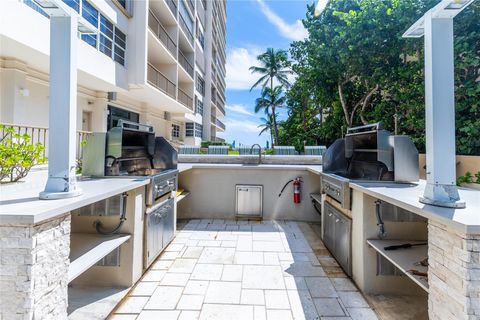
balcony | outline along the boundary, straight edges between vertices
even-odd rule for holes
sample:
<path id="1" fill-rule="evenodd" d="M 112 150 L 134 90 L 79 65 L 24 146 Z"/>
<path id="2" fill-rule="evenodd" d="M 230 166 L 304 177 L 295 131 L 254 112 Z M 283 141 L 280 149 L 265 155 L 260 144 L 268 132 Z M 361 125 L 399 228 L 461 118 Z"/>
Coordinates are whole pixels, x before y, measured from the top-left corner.
<path id="1" fill-rule="evenodd" d="M 189 8 L 190 8 L 191 12 L 194 13 L 195 11 L 195 6 L 193 1 L 191 0 L 186 0 L 187 3 Z"/>
<path id="2" fill-rule="evenodd" d="M 225 114 L 225 109 L 222 103 L 220 103 L 216 104 L 216 105 L 220 111 L 221 113 L 221 114 L 225 115 L 226 113 Z"/>
<path id="3" fill-rule="evenodd" d="M 181 51 L 179 50 L 178 60 L 180 64 L 183 68 L 192 78 L 193 80 L 194 74 L 194 70 L 192 65 Z"/>
<path id="4" fill-rule="evenodd" d="M 186 93 L 181 89 L 179 87 L 178 92 L 178 101 L 189 108 L 189 109 L 193 111 L 193 98 Z"/>
<path id="5" fill-rule="evenodd" d="M 216 104 L 216 92 L 214 88 L 212 88 L 211 93 L 211 102 L 215 104 Z"/>
<path id="6" fill-rule="evenodd" d="M 182 15 L 181 14 L 179 15 L 180 19 L 180 24 L 182 29 L 187 37 L 189 42 L 193 45 L 193 35 L 189 28 L 188 27 Z"/>
<path id="7" fill-rule="evenodd" d="M 157 88 L 171 97 L 175 99 L 175 97 L 176 85 L 171 81 L 156 68 L 152 65 L 153 64 L 148 63 L 147 76 L 147 82 L 153 86 Z"/>
<path id="8" fill-rule="evenodd" d="M 176 18 L 177 16 L 177 2 L 174 0 L 165 0 L 170 10 L 173 14 Z"/>
<path id="9" fill-rule="evenodd" d="M 217 118 L 215 124 L 224 131 L 225 129 L 225 124 L 218 119 Z"/>
<path id="10" fill-rule="evenodd" d="M 149 17 L 148 22 L 150 30 L 154 33 L 157 38 L 161 41 L 174 57 L 176 56 L 176 50 L 177 46 L 176 44 L 167 32 L 163 26 L 155 15 L 150 9 L 149 11 Z"/>

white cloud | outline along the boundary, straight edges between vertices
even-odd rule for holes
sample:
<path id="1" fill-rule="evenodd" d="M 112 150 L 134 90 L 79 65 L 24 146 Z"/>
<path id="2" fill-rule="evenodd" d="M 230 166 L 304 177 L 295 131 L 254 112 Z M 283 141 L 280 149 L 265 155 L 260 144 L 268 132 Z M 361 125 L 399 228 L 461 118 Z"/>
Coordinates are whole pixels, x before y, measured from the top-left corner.
<path id="1" fill-rule="evenodd" d="M 258 128 L 259 123 L 253 122 L 254 121 L 249 121 L 233 119 L 229 119 L 225 121 L 225 125 L 228 131 L 231 132 L 239 131 L 247 133 L 254 133 L 258 134 L 261 130 L 262 129 Z"/>
<path id="2" fill-rule="evenodd" d="M 262 0 L 256 0 L 259 5 L 262 12 L 266 17 L 270 23 L 274 25 L 282 36 L 287 39 L 296 41 L 305 39 L 308 35 L 307 31 L 302 24 L 301 20 L 297 20 L 292 24 L 287 23 L 285 20 L 278 15 Z"/>
<path id="3" fill-rule="evenodd" d="M 259 64 L 256 58 L 262 51 L 257 48 L 232 48 L 227 51 L 226 76 L 226 85 L 227 89 L 240 90 L 250 89 L 253 84 L 258 80 L 258 75 L 250 73 L 249 67 Z"/>
<path id="4" fill-rule="evenodd" d="M 249 111 L 247 106 L 239 104 L 235 104 L 231 105 L 226 105 L 225 107 L 226 109 L 235 113 L 251 116 L 255 115 L 254 114 L 253 112 Z"/>

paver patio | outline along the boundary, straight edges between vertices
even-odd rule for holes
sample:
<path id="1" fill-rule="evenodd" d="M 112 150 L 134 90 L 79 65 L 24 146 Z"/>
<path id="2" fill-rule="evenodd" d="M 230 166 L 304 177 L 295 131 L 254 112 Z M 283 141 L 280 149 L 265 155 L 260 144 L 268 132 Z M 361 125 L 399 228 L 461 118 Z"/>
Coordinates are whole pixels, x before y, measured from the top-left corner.
<path id="1" fill-rule="evenodd" d="M 242 320 L 255 319 L 281 320 L 296 319 L 377 319 L 376 315 L 354 284 L 347 278 L 313 230 L 316 226 L 300 222 L 270 221 L 255 222 L 209 219 L 205 220 L 190 220 L 179 224 L 179 231 L 172 242 L 132 290 L 110 319 L 115 320 L 140 319 L 209 319 Z"/>

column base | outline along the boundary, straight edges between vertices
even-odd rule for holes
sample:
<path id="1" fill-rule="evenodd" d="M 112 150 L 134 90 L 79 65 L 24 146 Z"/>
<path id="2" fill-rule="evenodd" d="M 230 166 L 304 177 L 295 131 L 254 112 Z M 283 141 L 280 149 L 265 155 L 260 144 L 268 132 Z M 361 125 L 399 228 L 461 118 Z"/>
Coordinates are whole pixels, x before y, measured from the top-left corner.
<path id="1" fill-rule="evenodd" d="M 77 190 L 62 192 L 52 192 L 44 191 L 39 194 L 39 198 L 42 200 L 53 200 L 70 198 L 79 196 L 83 194 L 82 190 L 80 189 L 75 189 Z"/>
<path id="2" fill-rule="evenodd" d="M 457 185 L 433 184 L 427 183 L 425 187 L 424 195 L 419 199 L 420 202 L 426 204 L 443 207 L 452 208 L 466 208 L 466 203 L 460 199 L 458 192 Z"/>

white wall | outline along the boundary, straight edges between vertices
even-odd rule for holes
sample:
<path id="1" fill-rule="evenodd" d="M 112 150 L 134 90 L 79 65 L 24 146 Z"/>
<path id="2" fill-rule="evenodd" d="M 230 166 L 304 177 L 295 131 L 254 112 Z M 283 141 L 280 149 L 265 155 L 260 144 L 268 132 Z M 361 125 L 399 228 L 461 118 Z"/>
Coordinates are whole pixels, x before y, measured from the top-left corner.
<path id="1" fill-rule="evenodd" d="M 235 205 L 235 184 L 244 184 L 263 185 L 263 219 L 281 219 L 307 221 L 320 221 L 320 216 L 313 207 L 309 195 L 311 193 L 319 193 L 319 176 L 304 170 L 282 169 L 236 168 L 222 169 L 217 168 L 211 169 L 192 169 L 179 174 L 179 187 L 192 193 L 178 204 L 178 218 L 207 218 L 234 219 Z M 286 188 L 282 196 L 277 197 L 284 183 L 296 177 L 302 177 L 303 181 L 301 192 L 302 196 L 300 204 L 293 204 L 293 188 L 292 183 Z"/>

